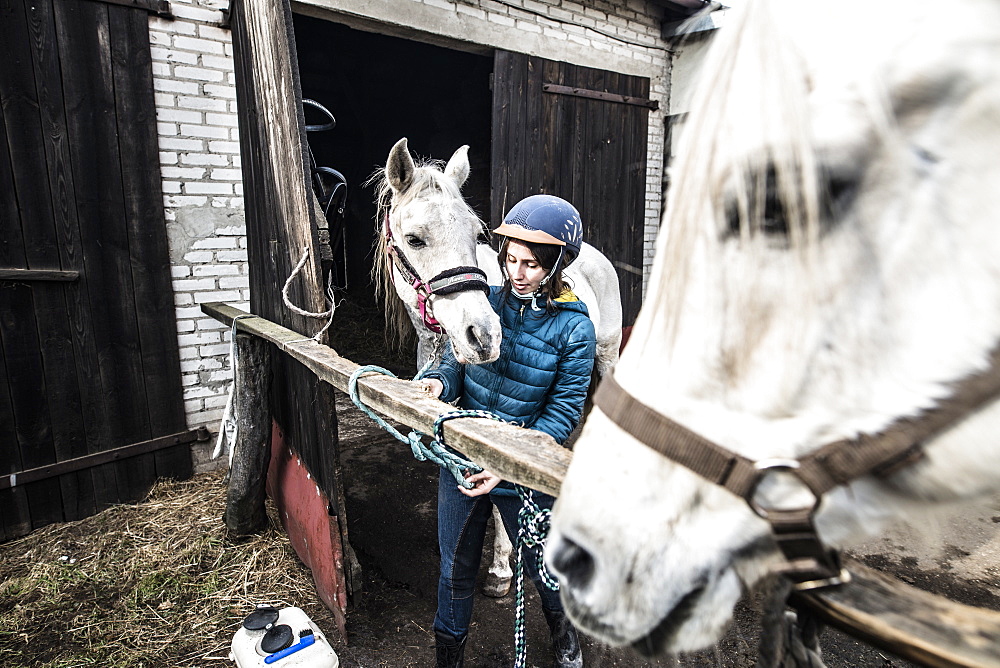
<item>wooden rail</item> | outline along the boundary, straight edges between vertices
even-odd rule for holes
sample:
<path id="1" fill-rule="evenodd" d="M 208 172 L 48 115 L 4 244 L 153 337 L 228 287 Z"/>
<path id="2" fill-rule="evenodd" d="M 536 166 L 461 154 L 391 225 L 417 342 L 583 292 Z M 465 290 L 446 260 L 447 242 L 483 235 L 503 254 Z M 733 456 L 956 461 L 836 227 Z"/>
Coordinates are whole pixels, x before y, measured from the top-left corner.
<path id="1" fill-rule="evenodd" d="M 47 281 L 68 282 L 77 281 L 79 278 L 79 271 L 47 270 L 9 269 L 0 269 L 0 280 L 5 281 L 28 282 L 40 282 Z"/>
<path id="2" fill-rule="evenodd" d="M 445 442 L 475 462 L 505 479 L 557 496 L 571 457 L 570 451 L 559 445 L 549 436 L 540 432 L 480 418 L 459 418 L 444 423 Z M 409 381 L 373 373 L 364 375 L 358 382 L 360 398 L 370 408 L 391 419 L 430 434 L 436 417 L 455 408 L 431 397 Z M 338 355 L 335 350 L 260 317 L 253 316 L 238 318 L 237 330 L 255 335 L 278 346 L 281 350 L 307 367 L 321 380 L 347 393 L 350 378 L 360 365 Z M 231 326 L 234 318 L 247 315 L 244 311 L 219 303 L 202 304 L 202 311 L 219 321 Z"/>
<path id="3" fill-rule="evenodd" d="M 1000 668 L 1000 612 L 966 606 L 923 591 L 868 568 L 853 560 L 844 560 L 853 577 L 852 583 L 837 588 L 793 596 L 793 603 L 831 626 L 899 656 L 931 667 L 961 667 Z M 444 431 L 446 443 L 505 479 L 557 496 L 572 454 L 541 432 L 483 419 L 463 418 L 446 422 Z M 360 366 L 338 355 L 333 349 L 259 317 L 219 303 L 203 304 L 203 312 L 230 326 L 237 317 L 236 329 L 271 342 L 312 371 L 317 377 L 347 393 L 350 377 Z M 430 434 L 436 417 L 454 408 L 428 396 L 409 381 L 376 374 L 364 375 L 358 383 L 361 399 L 367 406 L 396 421 Z"/>
<path id="4" fill-rule="evenodd" d="M 844 559 L 844 565 L 853 576 L 849 584 L 827 590 L 793 595 L 792 601 L 795 606 L 807 610 L 809 614 L 851 636 L 919 664 L 939 668 L 1000 668 L 1000 612 L 964 605 L 913 587 L 868 567 L 852 559 Z"/>

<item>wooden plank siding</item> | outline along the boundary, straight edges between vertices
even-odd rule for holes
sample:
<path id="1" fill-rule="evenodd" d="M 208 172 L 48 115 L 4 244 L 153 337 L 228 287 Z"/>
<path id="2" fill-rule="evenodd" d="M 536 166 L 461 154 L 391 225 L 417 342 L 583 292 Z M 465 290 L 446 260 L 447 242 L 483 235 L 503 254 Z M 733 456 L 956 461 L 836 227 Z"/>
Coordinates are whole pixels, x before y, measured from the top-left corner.
<path id="1" fill-rule="evenodd" d="M 1 475 L 42 467 L 184 430 L 185 426 L 174 310 L 159 175 L 146 10 L 80 0 L 0 0 L 0 42 L 8 46 L 12 58 L 0 64 L 0 100 L 3 110 L 0 149 L 0 187 L 5 205 L 0 230 L 4 242 L 0 260 L 0 344 L 4 357 L 4 381 L 0 389 Z M 157 476 L 188 477 L 191 472 L 189 446 L 178 446 L 0 491 L 5 539 L 54 521 L 78 519 L 108 505 L 142 497 Z M 59 281 L 35 280 L 44 275 L 76 278 Z M 18 280 L 21 271 L 33 273 L 32 280 Z"/>
<path id="2" fill-rule="evenodd" d="M 116 95 L 116 112 L 119 149 L 123 166 L 122 178 L 130 272 L 136 309 L 139 360 L 145 385 L 145 403 L 151 428 L 147 437 L 181 431 L 187 426 L 183 406 L 175 400 L 183 394 L 180 372 L 169 253 L 162 202 L 155 105 L 153 95 Z M 120 9 L 112 6 L 108 8 L 112 32 L 120 37 L 111 43 L 115 89 L 133 91 L 151 88 L 152 63 L 148 33 L 148 13 Z M 157 471 L 190 470 L 190 454 L 182 446 L 158 451 L 145 463 Z M 128 162 L 123 157 L 134 154 L 157 158 Z"/>
<path id="3" fill-rule="evenodd" d="M 10 442 L 0 447 L 0 471 L 22 470 L 20 449 L 15 447 L 14 436 L 16 432 L 13 404 L 5 356 L 0 353 L 0 433 Z M 18 218 L 9 146 L 5 133 L 0 133 L 0 234 L 4 240 L 8 238 L 8 224 Z M 19 489 L 0 497 L 0 540 L 25 533 L 31 529 L 28 519 L 26 489 Z M 12 244 L 0 242 L 0 265 L 12 262 Z M 6 125 L 3 105 L 0 105 L 0 124 Z M 0 312 L 7 312 L 7 303 L 0 302 Z M 0 289 L 0 300 L 4 299 L 4 290 Z M 0 22 L 8 17 L 0 15 Z"/>
<path id="4" fill-rule="evenodd" d="M 643 234 L 645 223 L 646 167 L 650 79 L 558 62 L 499 50 L 495 55 L 492 169 L 492 226 L 498 225 L 506 211 L 524 196 L 543 192 L 563 197 L 577 206 L 585 223 L 585 239 L 607 255 L 618 268 L 622 293 L 624 325 L 632 325 L 641 304 L 642 276 L 629 269 L 642 267 Z M 592 95 L 567 95 L 559 87 L 597 92 Z M 615 96 L 627 98 L 634 103 L 619 102 Z M 546 92 L 546 84 L 557 86 Z"/>
<path id="5" fill-rule="evenodd" d="M 56 29 L 55 6 L 45 1 L 34 6 L 33 19 L 28 25 L 31 42 L 31 54 L 35 76 L 40 122 L 43 130 L 48 189 L 53 203 L 52 213 L 58 239 L 58 265 L 67 268 L 83 268 L 82 244 L 76 206 L 76 195 L 70 155 L 71 150 L 62 80 L 63 75 Z M 65 311 L 68 319 L 71 363 L 67 360 L 64 368 L 72 371 L 63 382 L 66 392 L 72 394 L 65 404 L 60 417 L 73 440 L 73 446 L 58 454 L 60 461 L 99 451 L 102 443 L 108 443 L 105 418 L 96 408 L 102 403 L 102 389 L 97 382 L 97 352 L 92 334 L 91 313 L 83 301 L 88 279 L 84 273 L 80 280 L 63 291 Z M 97 510 L 100 498 L 105 505 L 115 502 L 117 485 L 112 468 L 60 477 L 61 481 L 75 479 L 77 490 L 64 489 L 64 511 L 67 519 L 87 516 Z"/>
<path id="6" fill-rule="evenodd" d="M 315 207 L 308 179 L 309 167 L 297 65 L 293 48 L 291 13 L 288 2 L 274 3 L 263 0 L 237 0 L 231 10 L 244 179 L 252 312 L 310 337 L 321 329 L 325 321 L 297 315 L 283 303 L 282 288 L 306 248 L 310 249 L 310 259 L 291 286 L 289 297 L 297 307 L 317 314 L 328 309 L 323 293 L 319 258 L 318 223 L 321 215 Z M 333 394 L 297 363 L 286 360 L 276 363 L 272 388 L 274 417 L 281 426 L 286 439 L 298 453 L 332 503 L 338 499 L 336 425 Z"/>
<path id="7" fill-rule="evenodd" d="M 122 168 L 118 153 L 114 79 L 110 50 L 100 46 L 112 42 L 109 13 L 119 8 L 78 0 L 60 1 L 55 13 L 71 144 L 71 163 L 76 189 L 76 200 L 94 334 L 98 355 L 98 372 L 104 398 L 102 406 L 111 441 L 122 444 L 146 439 L 149 429 L 148 416 L 141 403 L 144 394 L 138 345 L 138 329 L 126 225 Z M 130 464 L 128 472 L 117 466 L 107 477 L 116 479 L 117 491 L 113 497 L 136 498 L 142 494 L 143 483 L 151 477 L 151 456 L 145 455 Z M 112 499 L 110 484 L 103 493 Z"/>
<path id="8" fill-rule="evenodd" d="M 285 305 L 281 290 L 307 248 L 310 257 L 288 291 L 291 302 L 303 310 L 317 314 L 327 310 L 321 270 L 318 231 L 322 214 L 309 183 L 309 158 L 290 4 L 289 0 L 234 0 L 230 9 L 234 55 L 247 232 L 252 312 L 302 334 L 300 338 L 310 338 L 324 326 L 324 320 L 301 316 Z M 280 430 L 280 439 L 303 463 L 328 501 L 330 520 L 336 522 L 346 561 L 354 558 L 347 539 L 347 520 L 342 501 L 334 390 L 294 360 L 283 355 L 272 362 L 271 413 Z M 318 591 L 342 591 L 345 582 L 344 563 L 337 563 L 331 582 L 317 582 Z M 345 605 L 324 597 L 343 629 Z M 299 553 L 305 563 L 314 561 L 308 554 Z M 314 578 L 325 577 L 314 570 Z"/>
<path id="9" fill-rule="evenodd" d="M 33 71 L 31 67 L 27 15 L 24 6 L 17 3 L 3 22 L 1 41 L 12 46 L 15 67 L 7 68 L 0 82 L 13 191 L 17 209 L 16 215 L 4 221 L 2 234 L 8 249 L 3 260 L 6 267 L 45 266 L 47 249 L 55 247 L 48 188 L 37 186 L 46 183 L 44 162 L 36 150 L 42 143 L 42 131 L 39 126 Z M 20 451 L 19 463 L 27 469 L 55 460 L 55 448 L 46 398 L 47 384 L 43 366 L 39 325 L 46 327 L 52 324 L 52 295 L 50 291 L 32 289 L 25 285 L 13 284 L 0 291 L 0 343 L 6 362 L 8 384 L 14 388 L 32 388 L 28 391 L 11 392 L 16 442 Z M 61 518 L 60 495 L 57 481 L 49 480 L 25 487 L 26 503 L 41 523 L 50 523 Z M 21 517 L 21 527 L 30 528 L 30 522 Z M 20 219 L 33 222 L 21 229 Z"/>

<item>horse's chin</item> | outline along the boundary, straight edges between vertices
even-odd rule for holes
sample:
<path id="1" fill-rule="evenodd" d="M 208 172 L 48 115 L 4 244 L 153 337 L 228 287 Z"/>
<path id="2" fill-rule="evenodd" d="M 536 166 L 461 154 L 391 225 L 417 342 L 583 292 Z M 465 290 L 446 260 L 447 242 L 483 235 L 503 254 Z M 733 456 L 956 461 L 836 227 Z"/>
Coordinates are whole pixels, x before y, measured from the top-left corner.
<path id="1" fill-rule="evenodd" d="M 452 351 L 457 362 L 461 364 L 479 365 L 495 361 L 499 356 L 499 346 L 494 350 L 485 351 L 477 350 L 463 350 L 453 344 Z"/>
<path id="2" fill-rule="evenodd" d="M 728 569 L 710 580 L 696 585 L 667 609 L 661 610 L 654 623 L 639 630 L 626 630 L 613 617 L 599 618 L 577 602 L 570 591 L 563 590 L 563 603 L 574 624 L 583 631 L 613 645 L 628 645 L 636 652 L 648 658 L 665 654 L 701 650 L 716 644 L 723 635 L 732 617 L 732 612 L 744 592 L 738 577 L 732 569 Z"/>

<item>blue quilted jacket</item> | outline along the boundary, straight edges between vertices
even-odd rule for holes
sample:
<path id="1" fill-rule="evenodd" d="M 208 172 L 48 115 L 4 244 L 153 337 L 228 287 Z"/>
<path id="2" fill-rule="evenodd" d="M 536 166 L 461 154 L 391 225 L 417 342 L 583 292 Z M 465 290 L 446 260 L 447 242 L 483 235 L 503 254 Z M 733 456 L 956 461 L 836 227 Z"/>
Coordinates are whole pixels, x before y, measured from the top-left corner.
<path id="1" fill-rule="evenodd" d="M 564 442 L 580 420 L 594 364 L 596 345 L 595 330 L 585 305 L 568 290 L 556 301 L 556 312 L 552 315 L 543 306 L 537 311 L 528 303 L 494 285 L 488 299 L 501 320 L 502 338 L 499 357 L 495 362 L 479 365 L 462 365 L 457 362 L 448 346 L 441 364 L 424 375 L 442 380 L 445 387 L 440 399 L 449 403 L 458 398 L 461 408 L 489 411 L 508 421 L 550 434 L 559 444 Z"/>

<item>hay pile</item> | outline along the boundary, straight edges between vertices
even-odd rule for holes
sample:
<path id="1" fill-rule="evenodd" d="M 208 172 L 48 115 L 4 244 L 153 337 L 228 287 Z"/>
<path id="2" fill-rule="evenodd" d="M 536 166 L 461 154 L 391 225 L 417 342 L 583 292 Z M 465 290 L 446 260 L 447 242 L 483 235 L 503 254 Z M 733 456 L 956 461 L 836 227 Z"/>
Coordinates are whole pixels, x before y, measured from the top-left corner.
<path id="1" fill-rule="evenodd" d="M 297 560 L 278 521 L 273 508 L 269 506 L 270 527 L 261 535 L 238 542 L 228 539 L 222 519 L 226 492 L 221 472 L 213 472 L 182 482 L 167 481 L 156 485 L 142 504 L 115 506 L 85 520 L 48 526 L 21 539 L 0 545 L 0 619 L 0 666 L 80 666 L 125 667 L 233 665 L 228 659 L 231 640 L 242 619 L 259 603 L 301 606 L 333 641 L 336 634 L 333 618 L 316 596 L 309 571 Z"/>

